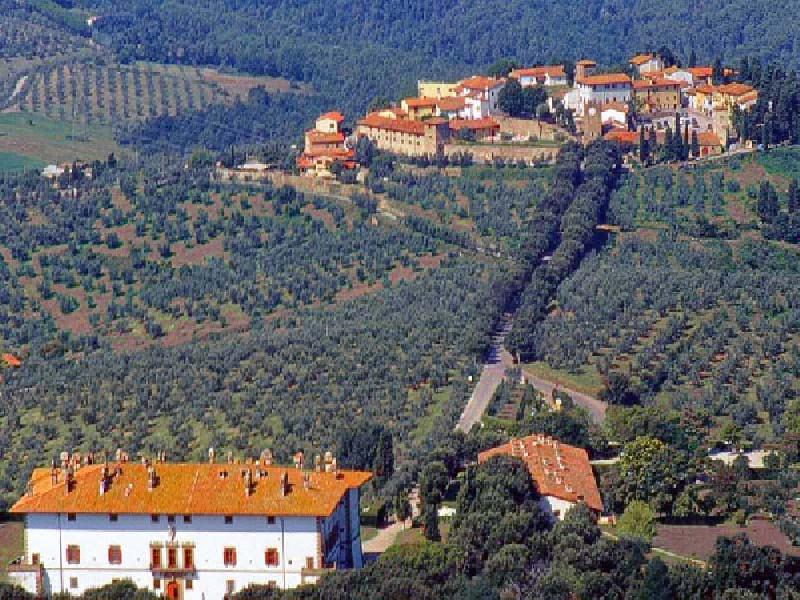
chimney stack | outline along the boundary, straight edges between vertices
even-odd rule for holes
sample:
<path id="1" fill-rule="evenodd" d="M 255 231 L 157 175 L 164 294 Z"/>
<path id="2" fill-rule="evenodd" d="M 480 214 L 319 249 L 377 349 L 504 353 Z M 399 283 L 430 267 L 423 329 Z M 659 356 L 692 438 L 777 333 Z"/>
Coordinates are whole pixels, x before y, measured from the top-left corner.
<path id="1" fill-rule="evenodd" d="M 233 452 L 229 450 L 227 454 L 227 460 L 228 464 L 233 464 L 234 460 L 233 459 Z"/>
<path id="2" fill-rule="evenodd" d="M 148 469 L 148 491 L 153 491 L 157 484 L 157 476 L 154 467 L 150 466 Z"/>
<path id="3" fill-rule="evenodd" d="M 245 496 L 248 497 L 252 494 L 252 478 L 251 473 L 249 469 L 246 469 L 244 476 L 244 480 Z"/>
<path id="4" fill-rule="evenodd" d="M 294 464 L 295 468 L 302 470 L 304 467 L 304 455 L 302 451 L 300 451 L 294 454 Z"/>
<path id="5" fill-rule="evenodd" d="M 273 457 L 272 453 L 270 449 L 264 449 L 261 454 L 261 461 L 264 466 L 268 467 L 272 465 Z"/>
<path id="6" fill-rule="evenodd" d="M 215 451 L 213 447 L 210 447 L 208 451 L 208 456 L 209 462 L 210 464 L 214 464 L 215 460 L 215 455 L 216 457 Z"/>
<path id="7" fill-rule="evenodd" d="M 321 470 L 321 458 L 319 454 L 316 454 L 314 458 L 314 464 L 316 472 L 320 472 Z"/>
<path id="8" fill-rule="evenodd" d="M 289 492 L 288 473 L 284 471 L 281 475 L 280 480 L 280 486 L 281 496 L 286 497 Z"/>

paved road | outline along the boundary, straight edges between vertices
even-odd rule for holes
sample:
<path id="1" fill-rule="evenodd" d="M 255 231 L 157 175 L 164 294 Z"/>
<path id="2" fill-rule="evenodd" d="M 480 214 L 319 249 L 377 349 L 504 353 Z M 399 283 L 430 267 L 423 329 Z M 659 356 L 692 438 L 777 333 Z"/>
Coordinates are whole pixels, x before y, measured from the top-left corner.
<path id="1" fill-rule="evenodd" d="M 479 422 L 497 388 L 504 377 L 507 369 L 513 365 L 512 356 L 506 350 L 503 345 L 505 338 L 511 327 L 510 317 L 506 317 L 500 330 L 496 333 L 479 379 L 456 427 L 457 430 L 468 432 L 475 424 Z"/>
<path id="2" fill-rule="evenodd" d="M 568 394 L 573 400 L 575 404 L 587 409 L 594 421 L 599 424 L 603 422 L 607 407 L 606 403 L 598 399 L 588 395 L 547 380 L 541 378 L 523 369 L 523 373 L 527 381 L 548 398 L 551 396 L 553 390 L 557 389 Z"/>

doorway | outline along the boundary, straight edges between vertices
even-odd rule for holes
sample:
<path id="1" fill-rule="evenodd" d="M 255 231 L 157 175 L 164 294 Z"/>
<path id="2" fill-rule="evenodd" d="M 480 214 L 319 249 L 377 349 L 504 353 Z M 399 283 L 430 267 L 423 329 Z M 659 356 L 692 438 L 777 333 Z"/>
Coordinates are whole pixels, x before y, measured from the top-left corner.
<path id="1" fill-rule="evenodd" d="M 166 589 L 166 598 L 170 600 L 180 600 L 180 587 L 177 581 L 172 581 L 167 584 Z"/>

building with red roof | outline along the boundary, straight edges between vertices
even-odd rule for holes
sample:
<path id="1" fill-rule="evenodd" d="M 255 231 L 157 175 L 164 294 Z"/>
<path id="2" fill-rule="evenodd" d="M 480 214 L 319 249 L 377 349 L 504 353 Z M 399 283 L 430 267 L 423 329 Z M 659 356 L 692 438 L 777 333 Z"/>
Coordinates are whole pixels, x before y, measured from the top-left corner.
<path id="1" fill-rule="evenodd" d="M 355 153 L 353 149 L 347 147 L 345 134 L 342 128 L 344 117 L 340 112 L 329 112 L 322 115 L 316 120 L 314 128 L 305 132 L 304 152 L 297 158 L 296 165 L 301 172 L 310 176 L 325 177 L 334 177 L 332 169 L 335 163 L 339 163 L 344 169 L 355 169 L 357 165 L 354 159 Z"/>
<path id="2" fill-rule="evenodd" d="M 584 449 L 564 444 L 553 438 L 542 434 L 535 434 L 522 438 L 514 438 L 504 445 L 479 453 L 477 462 L 484 463 L 496 456 L 510 456 L 521 459 L 525 464 L 541 497 L 541 505 L 553 518 L 561 520 L 569 509 L 579 503 L 583 503 L 598 516 L 603 509 L 602 501 L 587 453 Z"/>
<path id="3" fill-rule="evenodd" d="M 529 87 L 537 85 L 552 86 L 567 85 L 567 77 L 564 65 L 547 65 L 528 68 L 515 69 L 510 72 L 509 77 L 518 80 L 522 87 Z"/>

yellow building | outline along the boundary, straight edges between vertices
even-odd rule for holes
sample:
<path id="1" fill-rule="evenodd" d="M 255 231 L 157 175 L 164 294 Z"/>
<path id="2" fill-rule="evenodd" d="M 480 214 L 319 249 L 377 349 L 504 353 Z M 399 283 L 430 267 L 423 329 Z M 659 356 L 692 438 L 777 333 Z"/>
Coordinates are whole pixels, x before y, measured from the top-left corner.
<path id="1" fill-rule="evenodd" d="M 634 81 L 632 85 L 633 89 L 633 96 L 640 111 L 645 113 L 674 112 L 680 107 L 681 103 L 680 96 L 681 82 L 668 79 L 659 78 L 657 79 L 647 79 Z"/>
<path id="2" fill-rule="evenodd" d="M 457 95 L 455 88 L 458 86 L 458 82 L 448 82 L 426 81 L 420 80 L 418 83 L 418 96 L 422 98 L 432 98 L 436 99 L 448 97 L 453 97 Z"/>

